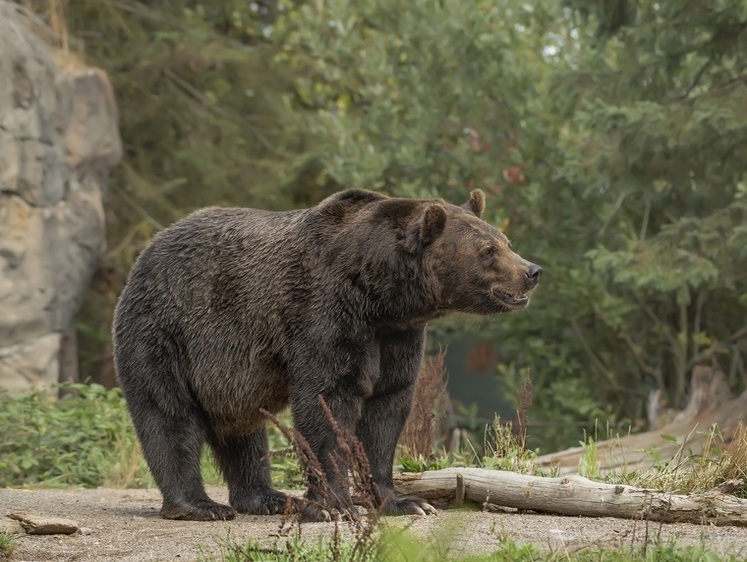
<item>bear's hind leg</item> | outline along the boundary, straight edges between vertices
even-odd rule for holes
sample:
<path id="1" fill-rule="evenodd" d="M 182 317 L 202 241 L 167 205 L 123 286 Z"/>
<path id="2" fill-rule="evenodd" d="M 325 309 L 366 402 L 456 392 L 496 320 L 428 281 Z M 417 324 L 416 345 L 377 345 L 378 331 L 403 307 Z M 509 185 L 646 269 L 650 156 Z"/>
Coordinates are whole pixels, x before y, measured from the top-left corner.
<path id="1" fill-rule="evenodd" d="M 153 403 L 149 409 L 141 401 L 137 412 L 133 412 L 133 421 L 138 434 L 146 461 L 163 496 L 163 505 L 160 513 L 163 518 L 183 520 L 229 520 L 235 517 L 235 511 L 232 507 L 216 503 L 208 497 L 203 486 L 200 469 L 200 456 L 204 440 L 204 430 L 195 416 L 170 416 L 163 414 Z"/>
<path id="2" fill-rule="evenodd" d="M 283 514 L 289 502 L 296 503 L 285 494 L 274 489 L 271 483 L 267 435 L 264 426 L 248 434 L 218 437 L 210 434 L 208 440 L 228 486 L 229 492 L 229 503 L 240 513 L 263 515 Z"/>

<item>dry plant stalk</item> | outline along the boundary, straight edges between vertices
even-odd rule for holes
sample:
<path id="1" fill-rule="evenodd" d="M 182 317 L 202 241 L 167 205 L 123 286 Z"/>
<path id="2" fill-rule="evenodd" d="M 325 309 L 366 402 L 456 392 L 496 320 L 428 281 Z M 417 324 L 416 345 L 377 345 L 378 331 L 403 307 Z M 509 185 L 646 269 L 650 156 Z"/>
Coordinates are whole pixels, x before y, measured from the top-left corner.
<path id="1" fill-rule="evenodd" d="M 329 485 L 325 474 L 320 463 L 307 441 L 297 429 L 288 427 L 281 423 L 276 416 L 264 409 L 260 409 L 261 413 L 275 425 L 292 446 L 300 463 L 305 471 L 309 488 L 323 498 L 327 498 L 329 494 Z M 301 511 L 296 503 L 289 499 L 281 521 L 281 531 L 290 529 L 292 523 L 300 522 Z"/>
<path id="2" fill-rule="evenodd" d="M 727 480 L 738 480 L 747 481 L 747 426 L 741 421 L 735 430 L 727 451 L 729 462 L 728 468 L 723 476 Z"/>
<path id="3" fill-rule="evenodd" d="M 372 539 L 383 505 L 383 499 L 378 488 L 373 479 L 369 461 L 362 443 L 353 433 L 340 427 L 323 397 L 319 394 L 318 399 L 323 410 L 336 435 L 340 454 L 333 453 L 331 460 L 337 472 L 336 477 L 343 482 L 349 480 L 351 489 L 345 501 L 352 507 L 347 511 L 348 519 L 352 525 L 355 538 L 355 544 L 351 559 L 369 552 L 377 546 Z M 353 495 L 358 504 L 365 509 L 365 516 L 362 518 L 352 502 Z M 334 542 L 339 547 L 339 535 L 336 528 Z M 348 474 L 341 474 L 339 470 L 346 470 Z"/>
<path id="4" fill-rule="evenodd" d="M 533 393 L 533 383 L 529 374 L 522 380 L 521 386 L 518 392 L 517 401 L 517 416 L 518 444 L 522 451 L 526 449 L 526 445 L 528 421 L 528 413 L 532 403 Z"/>
<path id="5" fill-rule="evenodd" d="M 425 362 L 417 379 L 414 392 L 413 407 L 400 438 L 400 445 L 406 454 L 415 458 L 426 458 L 430 455 L 432 438 L 434 427 L 440 423 L 445 413 L 448 399 L 446 384 L 444 364 L 445 353 L 441 349 L 438 354 Z"/>
<path id="6" fill-rule="evenodd" d="M 321 394 L 318 399 L 323 410 L 336 435 L 339 453 L 333 455 L 330 460 L 338 472 L 335 476 L 341 481 L 350 481 L 352 493 L 340 499 L 344 505 L 349 504 L 350 508 L 343 514 L 352 525 L 355 538 L 354 555 L 371 551 L 376 545 L 372 538 L 378 522 L 381 508 L 381 498 L 372 476 L 368 459 L 362 444 L 356 436 L 340 427 Z M 292 445 L 299 461 L 306 471 L 309 490 L 322 499 L 319 506 L 332 514 L 333 508 L 329 501 L 331 492 L 328 479 L 319 461 L 306 440 L 297 429 L 285 426 L 272 414 L 265 410 L 260 411 L 275 425 Z M 280 523 L 281 534 L 287 535 L 295 528 L 300 535 L 302 510 L 298 503 L 289 501 Z M 339 548 L 342 539 L 336 525 L 332 548 Z M 366 510 L 363 518 L 353 506 L 352 496 Z"/>

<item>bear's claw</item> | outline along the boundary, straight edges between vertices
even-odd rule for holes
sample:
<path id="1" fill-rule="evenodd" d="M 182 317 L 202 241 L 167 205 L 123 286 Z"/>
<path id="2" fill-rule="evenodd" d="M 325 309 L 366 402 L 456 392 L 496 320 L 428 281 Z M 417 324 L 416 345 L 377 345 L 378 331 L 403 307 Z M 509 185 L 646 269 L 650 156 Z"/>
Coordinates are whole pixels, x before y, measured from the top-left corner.
<path id="1" fill-rule="evenodd" d="M 417 515 L 421 516 L 432 515 L 437 515 L 437 510 L 431 505 L 422 499 L 416 498 L 392 498 L 387 501 L 384 507 L 384 512 L 391 515 Z"/>

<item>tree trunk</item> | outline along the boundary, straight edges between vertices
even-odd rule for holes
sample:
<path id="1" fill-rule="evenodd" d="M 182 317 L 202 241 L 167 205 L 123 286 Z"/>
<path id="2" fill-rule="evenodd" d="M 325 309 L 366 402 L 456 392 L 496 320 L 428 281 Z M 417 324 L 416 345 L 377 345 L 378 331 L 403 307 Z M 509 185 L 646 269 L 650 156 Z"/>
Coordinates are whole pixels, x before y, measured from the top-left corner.
<path id="1" fill-rule="evenodd" d="M 539 512 L 573 516 L 609 517 L 667 522 L 682 522 L 702 524 L 747 526 L 747 501 L 716 490 L 697 495 L 679 495 L 621 485 L 597 483 L 577 475 L 551 478 L 529 476 L 510 472 L 471 468 L 454 468 L 420 473 L 404 473 L 395 475 L 395 488 L 401 495 L 413 495 L 427 500 L 454 501 L 460 503 L 464 500 Z M 737 486 L 741 482 L 731 482 L 731 486 Z"/>

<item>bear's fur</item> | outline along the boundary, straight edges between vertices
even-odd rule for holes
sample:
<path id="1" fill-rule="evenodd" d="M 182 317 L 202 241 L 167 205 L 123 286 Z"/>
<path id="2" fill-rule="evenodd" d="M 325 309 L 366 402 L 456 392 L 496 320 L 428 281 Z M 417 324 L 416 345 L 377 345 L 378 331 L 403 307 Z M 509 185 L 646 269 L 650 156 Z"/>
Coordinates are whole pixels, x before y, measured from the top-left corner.
<path id="1" fill-rule="evenodd" d="M 422 499 L 397 497 L 393 489 L 392 470 L 395 447 L 411 407 L 413 387 L 422 360 L 426 322 L 453 311 L 488 315 L 523 308 L 542 271 L 513 252 L 505 236 L 479 218 L 484 208 L 484 195 L 477 189 L 462 208 L 441 201 L 392 198 L 366 190 L 349 190 L 331 196 L 312 208 L 280 213 L 249 209 L 209 208 L 196 212 L 157 234 L 135 263 L 116 309 L 114 324 L 115 361 L 119 380 L 147 462 L 163 497 L 162 517 L 198 520 L 230 519 L 238 512 L 270 515 L 284 511 L 287 497 L 271 487 L 263 409 L 276 413 L 290 403 L 296 426 L 321 463 L 330 484 L 332 508 L 343 510 L 349 508 L 345 466 L 334 465 L 330 454 L 337 450 L 336 436 L 317 399 L 321 395 L 340 426 L 356 435 L 365 447 L 382 506 L 389 513 L 419 513 L 435 511 Z M 230 507 L 216 503 L 207 496 L 201 481 L 199 459 L 204 441 L 211 446 L 228 486 Z M 303 516 L 310 521 L 324 518 L 312 486 Z"/>

